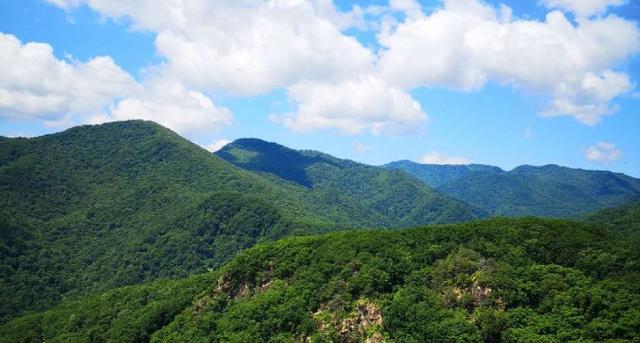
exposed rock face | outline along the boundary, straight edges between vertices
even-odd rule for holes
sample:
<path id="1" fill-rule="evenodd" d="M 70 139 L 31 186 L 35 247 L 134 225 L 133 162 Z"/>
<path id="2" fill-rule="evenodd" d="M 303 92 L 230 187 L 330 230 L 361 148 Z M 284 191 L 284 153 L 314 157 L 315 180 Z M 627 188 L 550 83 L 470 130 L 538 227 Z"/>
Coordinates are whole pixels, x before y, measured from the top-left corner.
<path id="1" fill-rule="evenodd" d="M 335 333 L 335 341 L 343 343 L 354 343 L 358 342 L 377 343 L 381 343 L 385 342 L 384 337 L 378 332 L 371 333 L 372 329 L 375 330 L 375 327 L 381 327 L 383 323 L 383 316 L 380 307 L 374 303 L 369 301 L 361 300 L 357 302 L 357 309 L 342 320 L 334 313 L 330 315 L 330 319 L 323 319 L 327 313 L 320 310 L 312 315 L 319 324 L 320 331 L 326 334 Z"/>
<path id="2" fill-rule="evenodd" d="M 471 290 L 473 302 L 476 307 L 484 305 L 491 294 L 493 290 L 489 287 L 483 287 L 476 281 L 471 285 Z"/>
<path id="3" fill-rule="evenodd" d="M 193 314 L 196 315 L 200 314 L 214 298 L 221 296 L 228 297 L 232 299 L 242 298 L 246 298 L 251 296 L 257 292 L 261 293 L 267 291 L 272 284 L 273 264 L 270 264 L 268 269 L 265 272 L 260 282 L 251 282 L 245 281 L 236 286 L 228 273 L 223 273 L 218 279 L 216 288 L 207 296 L 200 298 L 196 303 L 194 307 Z"/>
<path id="4" fill-rule="evenodd" d="M 368 329 L 374 325 L 382 326 L 383 318 L 380 308 L 376 304 L 369 302 L 363 302 L 358 305 L 356 313 L 351 315 L 341 323 L 339 332 L 342 337 L 348 337 L 355 333 L 362 335 L 366 335 Z"/>

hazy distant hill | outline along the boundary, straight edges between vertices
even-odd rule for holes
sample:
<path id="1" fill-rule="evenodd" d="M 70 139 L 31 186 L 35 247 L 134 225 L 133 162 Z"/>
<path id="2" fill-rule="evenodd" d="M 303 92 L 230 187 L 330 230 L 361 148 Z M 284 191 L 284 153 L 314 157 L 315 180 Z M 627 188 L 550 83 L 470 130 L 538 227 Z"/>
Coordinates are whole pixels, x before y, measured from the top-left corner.
<path id="1" fill-rule="evenodd" d="M 521 166 L 509 171 L 504 171 L 497 167 L 481 165 L 463 165 L 457 166 L 420 164 L 406 160 L 393 162 L 384 166 L 393 170 L 402 170 L 413 175 L 439 191 L 484 210 L 493 215 L 516 216 L 531 215 L 553 217 L 577 217 L 601 209 L 620 205 L 640 195 L 640 180 L 618 173 L 567 168 L 554 165 L 548 165 L 539 167 L 529 166 Z"/>
<path id="2" fill-rule="evenodd" d="M 402 227 L 428 223 L 453 222 L 471 219 L 479 215 L 480 211 L 474 211 L 467 205 L 437 192 L 413 177 L 405 173 L 367 165 L 348 160 L 339 159 L 317 151 L 297 151 L 278 144 L 255 139 L 239 139 L 224 147 L 215 154 L 241 168 L 270 174 L 312 190 L 318 202 L 343 206 L 351 211 L 356 218 L 364 213 L 379 218 L 383 225 L 393 227 Z"/>

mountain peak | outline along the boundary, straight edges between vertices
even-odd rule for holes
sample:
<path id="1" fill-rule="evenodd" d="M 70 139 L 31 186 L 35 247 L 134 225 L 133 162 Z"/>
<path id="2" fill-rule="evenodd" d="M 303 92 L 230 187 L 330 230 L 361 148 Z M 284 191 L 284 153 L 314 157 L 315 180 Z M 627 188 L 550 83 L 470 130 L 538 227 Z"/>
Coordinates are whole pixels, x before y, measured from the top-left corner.
<path id="1" fill-rule="evenodd" d="M 307 174 L 307 168 L 313 164 L 320 163 L 343 167 L 347 165 L 358 164 L 354 161 L 342 160 L 327 154 L 311 150 L 295 150 L 277 143 L 271 142 L 256 138 L 240 138 L 228 144 L 214 154 L 244 169 L 274 174 L 286 180 L 292 181 L 309 188 L 313 185 Z"/>

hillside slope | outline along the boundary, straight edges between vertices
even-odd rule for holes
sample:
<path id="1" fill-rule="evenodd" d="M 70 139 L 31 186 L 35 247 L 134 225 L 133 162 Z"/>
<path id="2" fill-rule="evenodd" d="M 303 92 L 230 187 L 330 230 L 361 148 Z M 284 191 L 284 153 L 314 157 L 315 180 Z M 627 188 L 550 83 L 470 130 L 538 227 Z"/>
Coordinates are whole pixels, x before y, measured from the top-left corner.
<path id="1" fill-rule="evenodd" d="M 529 166 L 521 166 L 507 172 L 495 167 L 480 165 L 466 165 L 454 166 L 421 164 L 409 161 L 398 161 L 385 165 L 385 168 L 407 172 L 443 193 L 482 209 L 492 215 L 513 216 L 578 217 L 602 209 L 621 205 L 630 200 L 640 196 L 640 180 L 618 173 L 567 168 L 554 165 L 548 165 L 539 167 Z"/>
<path id="2" fill-rule="evenodd" d="M 613 231 L 623 236 L 640 239 L 640 198 L 618 207 L 605 209 L 592 214 L 586 220 L 596 223 L 600 223 L 609 225 Z"/>
<path id="3" fill-rule="evenodd" d="M 392 171 L 347 160 L 339 159 L 329 155 L 314 151 L 297 151 L 278 144 L 255 139 L 239 139 L 223 147 L 216 155 L 241 168 L 275 176 L 310 189 L 317 202 L 347 207 L 354 213 L 364 213 L 379 218 L 385 227 L 406 227 L 429 223 L 438 223 L 464 221 L 482 215 L 481 211 L 472 209 L 467 205 L 435 191 L 418 180 L 403 172 Z"/>
<path id="4" fill-rule="evenodd" d="M 500 219 L 406 230 L 331 233 L 319 236 L 290 238 L 257 246 L 245 251 L 217 272 L 181 281 L 128 287 L 66 303 L 48 312 L 17 319 L 0 327 L 0 342 L 74 342 L 130 342 L 139 341 L 168 342 L 361 342 L 368 338 L 372 342 L 490 342 L 633 341 L 640 339 L 640 247 L 637 242 L 616 238 L 601 226 L 567 221 L 526 219 Z M 185 305 L 184 298 L 198 293 L 191 306 Z"/>
<path id="5" fill-rule="evenodd" d="M 218 267 L 239 252 L 258 242 L 295 234 L 318 233 L 344 228 L 387 227 L 393 218 L 362 207 L 360 203 L 342 198 L 330 203 L 324 195 L 299 185 L 245 171 L 230 164 L 163 127 L 152 122 L 128 121 L 72 128 L 63 132 L 29 139 L 21 138 L 0 138 L 0 322 L 24 311 L 47 309 L 64 298 L 162 278 L 179 278 Z M 471 218 L 463 208 L 452 217 L 443 216 L 443 204 L 437 203 L 432 213 L 416 218 L 425 222 Z"/>
<path id="6" fill-rule="evenodd" d="M 4 139 L 0 141 L 0 236 L 1 278 L 0 319 L 25 310 L 42 310 L 68 296 L 161 278 L 175 278 L 217 267 L 243 249 L 263 238 L 275 238 L 296 232 L 317 232 L 336 227 L 322 212 L 304 201 L 304 190 L 270 181 L 235 168 L 161 126 L 150 122 L 132 121 L 74 128 L 61 133 L 29 139 Z M 323 213 L 334 213 L 333 208 Z"/>

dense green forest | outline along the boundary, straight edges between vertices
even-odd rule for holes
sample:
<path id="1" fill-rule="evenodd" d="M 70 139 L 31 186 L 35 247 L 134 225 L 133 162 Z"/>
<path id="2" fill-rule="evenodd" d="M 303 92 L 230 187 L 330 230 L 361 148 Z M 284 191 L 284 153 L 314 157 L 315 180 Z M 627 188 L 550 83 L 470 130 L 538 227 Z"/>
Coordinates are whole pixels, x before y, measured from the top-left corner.
<path id="1" fill-rule="evenodd" d="M 476 217 L 463 204 L 436 194 L 418 181 L 400 188 L 383 190 L 389 196 L 369 205 L 390 209 L 386 212 L 366 207 L 360 202 L 327 188 L 318 191 L 274 177 L 269 177 L 237 168 L 165 128 L 152 122 L 131 121 L 73 128 L 60 133 L 33 138 L 0 138 L 0 323 L 24 311 L 39 311 L 49 308 L 65 298 L 158 279 L 179 278 L 216 268 L 239 252 L 261 241 L 276 239 L 288 235 L 317 233 L 346 228 L 406 226 L 435 222 L 454 222 Z"/>
<path id="2" fill-rule="evenodd" d="M 589 216 L 588 217 L 588 221 L 609 225 L 612 231 L 620 235 L 640 239 L 640 199 L 630 202 L 618 207 L 601 210 Z"/>
<path id="3" fill-rule="evenodd" d="M 385 342 L 462 341 L 493 342 L 640 341 L 640 204 L 637 200 L 587 216 L 583 222 L 536 218 L 473 220 L 489 213 L 526 214 L 528 210 L 575 215 L 631 199 L 638 181 L 620 174 L 580 171 L 557 167 L 522 167 L 507 173 L 490 166 L 449 167 L 437 171 L 438 189 L 457 180 L 474 192 L 472 173 L 498 174 L 497 179 L 525 179 L 535 190 L 496 181 L 487 185 L 487 195 L 468 205 L 429 187 L 408 171 L 390 170 L 339 159 L 316 151 L 298 151 L 256 139 L 239 139 L 214 155 L 153 122 L 131 121 L 73 128 L 63 132 L 29 139 L 0 138 L 0 342 L 210 342 L 302 342 Z"/>
<path id="4" fill-rule="evenodd" d="M 217 271 L 179 281 L 167 281 L 128 287 L 69 301 L 49 311 L 16 319 L 0 327 L 1 342 L 207 342 L 429 342 L 558 342 L 562 341 L 609 342 L 639 341 L 640 337 L 640 242 L 611 234 L 606 225 L 547 219 L 524 218 L 520 219 L 495 219 L 450 225 L 441 225 L 394 231 L 357 231 L 291 238 L 258 245 L 245 251 Z"/>
<path id="5" fill-rule="evenodd" d="M 567 168 L 554 165 L 548 165 L 539 167 L 529 166 L 521 166 L 507 172 L 497 167 L 473 164 L 469 165 L 435 165 L 421 164 L 404 160 L 384 165 L 388 169 L 404 171 L 416 177 L 437 190 L 452 197 L 482 209 L 491 215 L 512 216 L 534 216 L 576 218 L 598 210 L 618 206 L 640 196 L 640 180 L 618 173 Z"/>
<path id="6" fill-rule="evenodd" d="M 423 184 L 417 179 L 405 173 L 367 165 L 348 160 L 339 159 L 317 151 L 297 151 L 278 144 L 255 139 L 239 139 L 224 147 L 215 154 L 239 167 L 272 175 L 305 187 L 312 189 L 317 201 L 323 203 L 357 206 L 359 212 L 370 211 L 372 215 L 386 221 L 388 227 L 405 227 L 420 224 L 468 219 L 469 206 L 440 193 Z M 473 210 L 473 216 L 484 216 L 483 211 Z"/>

